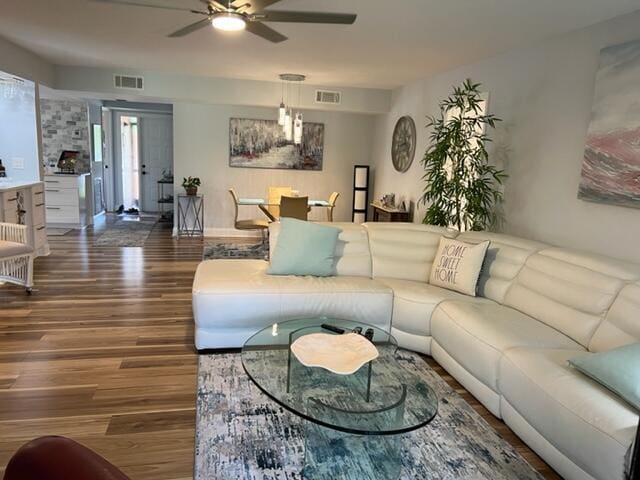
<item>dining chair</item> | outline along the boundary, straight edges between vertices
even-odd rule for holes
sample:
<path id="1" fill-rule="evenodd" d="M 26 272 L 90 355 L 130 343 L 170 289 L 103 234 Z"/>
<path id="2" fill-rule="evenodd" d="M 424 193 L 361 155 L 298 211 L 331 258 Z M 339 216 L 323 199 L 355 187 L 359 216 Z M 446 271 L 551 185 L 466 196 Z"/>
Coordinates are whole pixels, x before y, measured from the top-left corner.
<path id="1" fill-rule="evenodd" d="M 267 220 L 255 219 L 249 219 L 239 220 L 239 200 L 237 195 L 233 189 L 229 189 L 229 192 L 233 199 L 235 211 L 234 223 L 234 227 L 239 230 L 258 230 L 261 232 L 262 242 L 265 245 L 269 223 Z"/>
<path id="2" fill-rule="evenodd" d="M 276 219 L 280 217 L 280 208 L 279 206 L 282 196 L 286 196 L 293 197 L 293 188 L 290 186 L 279 186 L 273 187 L 269 186 L 268 193 L 267 209 L 271 216 Z"/>
<path id="3" fill-rule="evenodd" d="M 280 218 L 285 217 L 293 218 L 301 220 L 307 220 L 309 207 L 308 206 L 308 197 L 296 197 L 282 196 L 280 203 Z"/>
<path id="4" fill-rule="evenodd" d="M 338 197 L 339 197 L 339 193 L 337 192 L 333 192 L 330 196 L 329 201 L 329 205 L 327 208 L 327 214 L 328 220 L 329 222 L 333 222 L 333 213 L 336 202 Z"/>

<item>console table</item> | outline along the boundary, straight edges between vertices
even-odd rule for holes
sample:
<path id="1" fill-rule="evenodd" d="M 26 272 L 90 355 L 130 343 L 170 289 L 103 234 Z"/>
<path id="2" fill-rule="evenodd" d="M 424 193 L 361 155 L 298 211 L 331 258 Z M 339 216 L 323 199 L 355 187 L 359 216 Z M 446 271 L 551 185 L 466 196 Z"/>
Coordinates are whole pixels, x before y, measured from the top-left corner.
<path id="1" fill-rule="evenodd" d="M 410 222 L 410 212 L 408 211 L 402 210 L 395 208 L 386 207 L 380 204 L 376 203 L 371 203 L 371 207 L 373 208 L 373 222 Z"/>

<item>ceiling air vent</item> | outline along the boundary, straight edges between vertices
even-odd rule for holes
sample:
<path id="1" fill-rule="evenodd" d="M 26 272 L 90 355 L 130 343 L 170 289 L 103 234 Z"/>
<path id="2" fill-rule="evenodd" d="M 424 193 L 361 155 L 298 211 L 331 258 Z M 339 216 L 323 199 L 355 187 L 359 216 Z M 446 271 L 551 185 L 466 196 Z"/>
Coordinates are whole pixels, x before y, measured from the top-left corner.
<path id="1" fill-rule="evenodd" d="M 118 75 L 114 75 L 114 81 L 115 87 L 119 89 L 140 90 L 144 90 L 144 78 L 139 76 Z"/>
<path id="2" fill-rule="evenodd" d="M 316 103 L 324 104 L 328 104 L 339 105 L 341 102 L 341 92 L 335 91 L 320 90 L 316 90 L 315 99 Z"/>

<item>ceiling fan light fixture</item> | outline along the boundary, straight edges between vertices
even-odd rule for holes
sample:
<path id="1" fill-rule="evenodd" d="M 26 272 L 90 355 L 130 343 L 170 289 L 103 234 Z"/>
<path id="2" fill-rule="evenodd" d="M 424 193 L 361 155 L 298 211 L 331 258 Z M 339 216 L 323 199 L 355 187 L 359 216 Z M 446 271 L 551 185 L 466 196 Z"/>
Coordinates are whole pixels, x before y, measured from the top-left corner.
<path id="1" fill-rule="evenodd" d="M 246 22 L 243 16 L 237 13 L 229 12 L 223 12 L 221 13 L 214 14 L 211 20 L 212 26 L 217 29 L 225 31 L 239 31 L 244 30 L 246 26 Z"/>

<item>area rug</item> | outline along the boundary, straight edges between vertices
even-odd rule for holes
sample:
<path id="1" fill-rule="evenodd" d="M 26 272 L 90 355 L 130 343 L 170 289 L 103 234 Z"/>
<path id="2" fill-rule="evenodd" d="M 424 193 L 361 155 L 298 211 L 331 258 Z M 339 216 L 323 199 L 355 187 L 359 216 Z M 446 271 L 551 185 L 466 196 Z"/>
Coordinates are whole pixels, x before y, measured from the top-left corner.
<path id="1" fill-rule="evenodd" d="M 203 251 L 203 260 L 216 259 L 226 259 L 230 258 L 237 259 L 267 259 L 269 250 L 268 243 L 249 244 L 237 243 L 213 242 L 205 244 Z"/>
<path id="2" fill-rule="evenodd" d="M 101 247 L 143 247 L 150 233 L 158 221 L 158 215 L 137 217 L 127 216 L 117 216 L 109 215 L 107 218 L 107 226 L 105 231 L 95 240 L 94 245 Z"/>
<path id="3" fill-rule="evenodd" d="M 254 385 L 243 370 L 240 354 L 228 354 L 200 355 L 198 379 L 194 480 L 218 479 L 251 480 L 301 480 L 305 451 L 303 420 L 274 403 Z M 402 480 L 428 479 L 433 480 L 535 480 L 542 478 L 498 433 L 416 354 L 400 350 L 399 359 L 404 367 L 430 384 L 439 398 L 439 411 L 435 419 L 425 427 L 402 436 Z M 366 466 L 359 465 L 359 459 L 343 453 L 352 466 L 348 480 L 370 480 Z"/>

